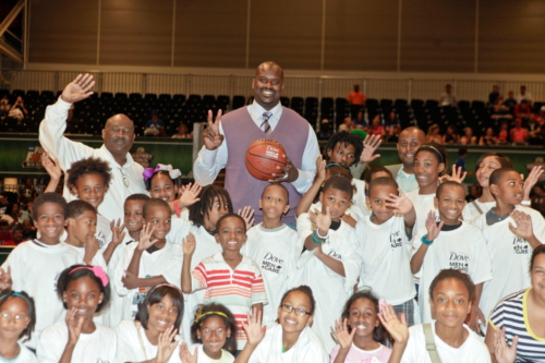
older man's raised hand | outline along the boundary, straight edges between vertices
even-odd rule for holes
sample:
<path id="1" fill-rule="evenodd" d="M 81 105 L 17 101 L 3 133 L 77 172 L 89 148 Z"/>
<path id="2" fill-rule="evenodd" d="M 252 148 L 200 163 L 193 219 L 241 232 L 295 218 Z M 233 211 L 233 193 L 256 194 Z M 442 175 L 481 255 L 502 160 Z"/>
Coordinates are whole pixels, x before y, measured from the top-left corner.
<path id="1" fill-rule="evenodd" d="M 79 74 L 74 80 L 65 87 L 61 95 L 61 99 L 66 102 L 71 103 L 75 103 L 84 99 L 88 97 L 94 93 L 91 90 L 95 83 L 93 75 L 87 74 L 83 75 Z"/>

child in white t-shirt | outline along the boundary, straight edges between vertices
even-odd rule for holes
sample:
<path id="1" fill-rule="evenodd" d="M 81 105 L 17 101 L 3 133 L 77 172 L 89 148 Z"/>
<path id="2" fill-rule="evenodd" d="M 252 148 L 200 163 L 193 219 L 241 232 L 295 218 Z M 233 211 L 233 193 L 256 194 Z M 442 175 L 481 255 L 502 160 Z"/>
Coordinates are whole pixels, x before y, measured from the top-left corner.
<path id="1" fill-rule="evenodd" d="M 542 215 L 536 210 L 519 205 L 523 197 L 523 184 L 520 174 L 512 168 L 501 168 L 493 171 L 490 177 L 490 190 L 496 201 L 496 206 L 475 220 L 474 225 L 483 231 L 492 268 L 492 279 L 484 284 L 480 307 L 485 316 L 489 316 L 496 304 L 504 297 L 513 293 L 530 287 L 531 283 L 528 267 L 533 249 L 542 244 L 540 240 L 545 242 L 545 221 Z M 530 216 L 532 223 L 532 227 L 530 231 L 518 227 L 511 216 L 514 212 Z"/>
<path id="2" fill-rule="evenodd" d="M 38 230 L 40 238 L 19 244 L 10 254 L 0 270 L 0 290 L 11 289 L 18 291 L 25 291 L 36 300 L 36 332 L 29 341 L 25 342 L 26 346 L 35 349 L 38 336 L 44 328 L 62 319 L 65 313 L 62 305 L 59 301 L 55 289 L 56 282 L 58 276 L 65 268 L 81 262 L 78 252 L 71 246 L 59 240 L 64 232 L 64 226 L 67 215 L 67 203 L 61 195 L 56 193 L 44 193 L 35 200 L 33 206 L 33 212 L 34 222 Z"/>
<path id="3" fill-rule="evenodd" d="M 90 157 L 73 163 L 67 173 L 66 184 L 71 193 L 79 199 L 87 202 L 97 209 L 102 202 L 110 184 L 111 179 L 110 168 L 108 163 L 98 158 L 94 158 Z M 102 253 L 107 264 L 108 263 L 114 251 L 121 241 L 117 241 L 112 244 L 112 232 L 111 221 L 100 214 L 97 214 L 97 219 L 96 236 L 99 243 L 99 249 Z"/>
<path id="4" fill-rule="evenodd" d="M 332 176 L 325 184 L 320 194 L 321 210 L 313 206 L 310 212 L 302 214 L 297 218 L 297 228 L 299 235 L 299 251 L 306 249 L 297 261 L 297 268 L 302 270 L 299 283 L 309 286 L 313 291 L 319 302 L 313 324 L 313 329 L 322 340 L 327 349 L 331 350 L 335 344 L 330 335 L 330 324 L 341 315 L 342 307 L 337 302 L 349 299 L 352 294 L 362 267 L 362 260 L 359 252 L 361 248 L 354 229 L 341 218 L 349 207 L 352 199 L 353 186 L 347 178 L 340 176 Z"/>
<path id="5" fill-rule="evenodd" d="M 363 265 L 358 288 L 370 287 L 376 295 L 395 307 L 396 312 L 404 312 L 409 320 L 409 325 L 412 326 L 414 309 L 413 299 L 416 293 L 410 267 L 412 229 L 416 219 L 415 210 L 410 200 L 403 194 L 399 195 L 398 185 L 394 179 L 386 177 L 379 177 L 370 182 L 367 202 L 372 214 L 364 219 L 361 224 L 357 226 L 358 238 L 362 243 L 361 255 L 363 259 Z"/>
<path id="6" fill-rule="evenodd" d="M 182 249 L 180 245 L 165 242 L 171 227 L 171 213 L 169 205 L 161 199 L 150 199 L 144 204 L 143 213 L 145 224 L 140 234 L 140 240 L 136 243 L 132 243 L 126 246 L 121 262 L 117 266 L 114 276 L 114 284 L 119 295 L 123 296 L 122 319 L 129 320 L 134 318 L 138 309 L 138 305 L 144 298 L 151 287 L 160 283 L 168 282 L 176 286 L 180 286 L 180 274 L 182 262 Z"/>
<path id="7" fill-rule="evenodd" d="M 117 335 L 113 330 L 100 324 L 96 324 L 93 320 L 95 313 L 100 311 L 103 307 L 108 305 L 110 294 L 110 286 L 108 278 L 104 270 L 100 266 L 74 265 L 61 272 L 57 285 L 57 292 L 67 312 L 65 321 L 60 321 L 48 327 L 40 334 L 37 351 L 38 360 L 43 363 L 56 363 L 60 361 L 71 361 L 85 363 L 93 363 L 101 361 L 113 362 L 116 356 L 117 342 Z"/>
<path id="8" fill-rule="evenodd" d="M 495 170 L 504 167 L 511 167 L 512 165 L 509 158 L 500 154 L 493 152 L 486 152 L 477 161 L 475 165 L 475 173 L 476 179 L 482 190 L 481 196 L 477 199 L 467 204 L 464 208 L 462 215 L 465 222 L 471 223 L 481 215 L 487 212 L 496 205 L 496 201 L 490 191 L 489 184 L 490 174 Z"/>
<path id="9" fill-rule="evenodd" d="M 33 299 L 24 291 L 18 292 L 7 290 L 0 293 L 0 347 L 2 347 L 0 354 L 0 361 L 4 362 L 23 363 L 36 363 L 38 362 L 33 352 L 17 341 L 21 340 L 24 342 L 30 339 L 32 333 L 36 322 L 36 312 Z"/>
<path id="10" fill-rule="evenodd" d="M 426 221 L 426 227 L 421 229 L 416 235 L 413 241 L 413 256 L 411 260 L 412 273 L 421 272 L 419 295 L 419 303 L 422 322 L 427 323 L 432 320 L 430 305 L 426 292 L 436 275 L 443 269 L 455 269 L 469 275 L 476 285 L 475 290 L 475 297 L 469 325 L 474 331 L 479 331 L 478 320 L 484 325 L 486 319 L 478 307 L 484 283 L 492 278 L 490 263 L 487 253 L 484 237 L 479 229 L 459 219 L 466 202 L 463 187 L 458 182 L 448 181 L 443 183 L 438 187 L 434 205 L 439 211 L 440 223 L 436 222 L 435 212 L 430 212 Z"/>
<path id="11" fill-rule="evenodd" d="M 490 353 L 480 337 L 468 327 L 464 323 L 473 306 L 474 286 L 469 276 L 457 270 L 449 269 L 441 271 L 431 283 L 429 293 L 432 311 L 436 319 L 429 324 L 418 325 L 408 328 L 404 316 L 399 319 L 391 306 L 384 303 L 380 305 L 379 318 L 382 324 L 388 331 L 394 340 L 393 350 L 388 363 L 430 363 L 437 361 L 444 363 L 491 363 Z M 433 360 L 429 357 L 435 351 L 438 359 Z"/>
<path id="12" fill-rule="evenodd" d="M 264 281 L 268 304 L 264 306 L 263 315 L 263 324 L 268 326 L 275 323 L 277 316 L 277 308 L 280 303 L 281 296 L 288 290 L 290 283 L 294 281 L 296 252 L 298 237 L 298 233 L 281 222 L 281 217 L 290 209 L 288 191 L 281 183 L 272 183 L 265 187 L 258 205 L 263 211 L 263 222 L 251 228 L 247 233 L 247 243 L 243 246 L 241 253 L 249 257 L 258 264 Z"/>

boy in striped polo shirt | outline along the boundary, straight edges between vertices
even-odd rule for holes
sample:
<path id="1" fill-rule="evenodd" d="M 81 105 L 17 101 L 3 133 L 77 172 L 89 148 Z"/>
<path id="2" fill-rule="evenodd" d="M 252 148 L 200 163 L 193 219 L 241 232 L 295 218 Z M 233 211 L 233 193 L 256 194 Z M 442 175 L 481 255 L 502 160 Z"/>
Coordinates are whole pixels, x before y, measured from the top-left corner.
<path id="1" fill-rule="evenodd" d="M 192 256 L 195 250 L 196 242 L 193 235 L 189 234 L 183 243 L 182 288 L 183 293 L 189 293 L 206 288 L 203 304 L 218 303 L 223 304 L 229 308 L 235 317 L 237 324 L 237 332 L 227 332 L 228 336 L 236 333 L 237 350 L 242 350 L 247 340 L 242 326 L 246 321 L 246 314 L 254 309 L 261 312 L 267 301 L 263 280 L 260 269 L 254 261 L 239 252 L 247 239 L 245 221 L 237 214 L 228 214 L 218 219 L 215 238 L 222 248 L 222 252 L 203 259 L 191 273 L 190 269 Z"/>

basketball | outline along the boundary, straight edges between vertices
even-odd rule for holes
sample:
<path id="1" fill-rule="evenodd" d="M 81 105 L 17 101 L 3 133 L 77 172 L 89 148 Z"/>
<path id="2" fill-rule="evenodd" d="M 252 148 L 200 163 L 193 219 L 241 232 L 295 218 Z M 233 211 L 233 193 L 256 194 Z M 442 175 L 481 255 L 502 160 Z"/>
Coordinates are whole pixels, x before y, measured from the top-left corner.
<path id="1" fill-rule="evenodd" d="M 267 181 L 273 179 L 272 173 L 283 173 L 277 169 L 277 166 L 283 167 L 286 166 L 286 159 L 284 156 L 286 153 L 282 145 L 276 141 L 271 139 L 260 139 L 251 144 L 246 153 L 245 158 L 245 164 L 248 171 L 254 178 L 264 181 Z"/>

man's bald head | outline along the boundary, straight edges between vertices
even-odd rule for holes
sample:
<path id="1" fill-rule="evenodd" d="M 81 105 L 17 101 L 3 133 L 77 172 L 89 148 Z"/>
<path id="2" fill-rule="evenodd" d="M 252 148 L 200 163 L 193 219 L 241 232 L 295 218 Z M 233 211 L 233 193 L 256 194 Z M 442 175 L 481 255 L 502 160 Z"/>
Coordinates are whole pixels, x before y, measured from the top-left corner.
<path id="1" fill-rule="evenodd" d="M 108 119 L 104 128 L 102 131 L 102 136 L 106 149 L 113 155 L 116 160 L 120 160 L 124 159 L 129 151 L 132 147 L 135 138 L 134 125 L 131 119 L 124 114 L 116 114 Z"/>
<path id="2" fill-rule="evenodd" d="M 259 65 L 256 70 L 255 76 L 252 82 L 252 86 L 254 93 L 254 100 L 266 110 L 270 110 L 279 104 L 282 91 L 284 87 L 283 80 L 283 70 L 276 62 L 268 61 Z"/>
<path id="3" fill-rule="evenodd" d="M 397 147 L 399 156 L 403 164 L 404 171 L 410 173 L 411 173 L 414 166 L 414 156 L 419 147 L 423 145 L 425 141 L 425 136 L 424 132 L 420 129 L 416 127 L 408 127 L 401 132 L 398 139 Z"/>

